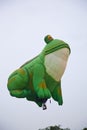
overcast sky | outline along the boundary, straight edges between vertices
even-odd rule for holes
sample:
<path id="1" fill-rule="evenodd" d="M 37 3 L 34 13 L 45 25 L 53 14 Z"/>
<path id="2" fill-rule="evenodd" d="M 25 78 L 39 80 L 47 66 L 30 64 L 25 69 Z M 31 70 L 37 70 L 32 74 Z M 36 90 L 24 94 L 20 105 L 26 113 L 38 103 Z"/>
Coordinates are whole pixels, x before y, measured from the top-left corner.
<path id="1" fill-rule="evenodd" d="M 68 127 L 72 130 L 80 130 L 85 127 L 87 127 L 87 38 L 87 0 L 0 0 L 0 130 L 37 130 L 40 128 L 44 128 L 51 125 L 60 125 L 64 128 Z M 48 100 L 47 104 L 48 110 L 44 111 L 35 104 L 36 103 L 29 102 L 25 99 L 20 99 L 10 96 L 7 87 L 7 82 L 9 74 L 13 71 L 19 67 L 25 62 L 40 53 L 43 48 L 45 44 L 43 39 L 46 34 L 51 34 L 55 38 L 62 39 L 70 45 L 71 49 L 71 54 L 69 58 L 66 70 L 62 78 L 62 90 L 64 103 L 62 106 L 58 106 L 57 101 L 56 103 L 53 99 L 51 105 Z"/>

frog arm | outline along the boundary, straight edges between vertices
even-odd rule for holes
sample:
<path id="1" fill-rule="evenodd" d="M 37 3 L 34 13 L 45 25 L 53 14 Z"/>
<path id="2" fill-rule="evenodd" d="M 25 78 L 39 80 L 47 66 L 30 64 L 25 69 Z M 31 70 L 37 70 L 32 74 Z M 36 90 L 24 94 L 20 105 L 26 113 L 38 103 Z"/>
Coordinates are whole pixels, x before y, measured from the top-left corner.
<path id="1" fill-rule="evenodd" d="M 49 90 L 46 85 L 45 78 L 44 80 L 45 74 L 45 67 L 41 64 L 37 64 L 34 66 L 33 75 L 33 82 L 34 88 L 36 93 L 39 98 L 44 99 L 44 98 L 47 99 L 51 97 L 51 94 Z"/>
<path id="2" fill-rule="evenodd" d="M 59 105 L 62 105 L 63 103 L 62 94 L 61 85 L 61 81 L 59 81 L 58 84 L 54 89 L 52 93 L 52 96 L 54 100 L 58 102 Z"/>

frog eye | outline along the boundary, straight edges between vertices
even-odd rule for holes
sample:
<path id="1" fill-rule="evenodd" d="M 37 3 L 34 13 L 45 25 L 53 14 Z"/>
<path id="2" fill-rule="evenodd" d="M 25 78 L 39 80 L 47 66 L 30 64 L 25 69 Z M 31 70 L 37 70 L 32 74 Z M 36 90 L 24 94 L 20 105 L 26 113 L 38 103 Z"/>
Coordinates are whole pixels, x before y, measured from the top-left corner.
<path id="1" fill-rule="evenodd" d="M 49 41 L 54 39 L 49 35 L 48 34 L 48 39 Z"/>
<path id="2" fill-rule="evenodd" d="M 49 35 L 47 35 L 44 39 L 47 44 L 54 39 Z"/>

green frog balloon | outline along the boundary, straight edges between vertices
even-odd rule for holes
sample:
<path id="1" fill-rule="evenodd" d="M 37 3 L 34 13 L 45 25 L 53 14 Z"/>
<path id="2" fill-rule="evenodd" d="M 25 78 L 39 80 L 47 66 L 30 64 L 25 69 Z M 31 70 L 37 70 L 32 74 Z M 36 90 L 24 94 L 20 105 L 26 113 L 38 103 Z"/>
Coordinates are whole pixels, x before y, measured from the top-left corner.
<path id="1" fill-rule="evenodd" d="M 50 35 L 46 35 L 48 36 L 45 36 L 44 40 L 46 43 L 46 45 L 40 54 L 34 58 L 24 64 L 19 68 L 16 70 L 9 76 L 7 86 L 11 96 L 13 96 L 19 98 L 25 98 L 30 101 L 33 101 L 38 104 L 39 107 L 43 107 L 43 109 L 46 109 L 46 101 L 52 97 L 55 101 L 57 101 L 59 105 L 63 105 L 63 101 L 61 87 L 61 79 L 66 67 L 68 58 L 71 51 L 69 45 L 63 41 L 58 39 L 53 39 Z"/>

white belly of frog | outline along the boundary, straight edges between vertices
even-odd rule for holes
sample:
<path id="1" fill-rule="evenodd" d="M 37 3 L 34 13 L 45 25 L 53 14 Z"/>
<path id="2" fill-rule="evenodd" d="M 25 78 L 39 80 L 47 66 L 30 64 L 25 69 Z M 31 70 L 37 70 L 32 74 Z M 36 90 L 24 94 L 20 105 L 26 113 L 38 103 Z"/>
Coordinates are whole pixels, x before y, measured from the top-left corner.
<path id="1" fill-rule="evenodd" d="M 61 81 L 60 80 L 65 70 L 68 58 L 69 54 L 69 49 L 67 48 L 63 48 L 61 49 L 56 51 L 51 53 L 51 54 L 46 55 L 45 58 L 45 63 L 46 71 L 51 77 L 57 81 Z"/>

